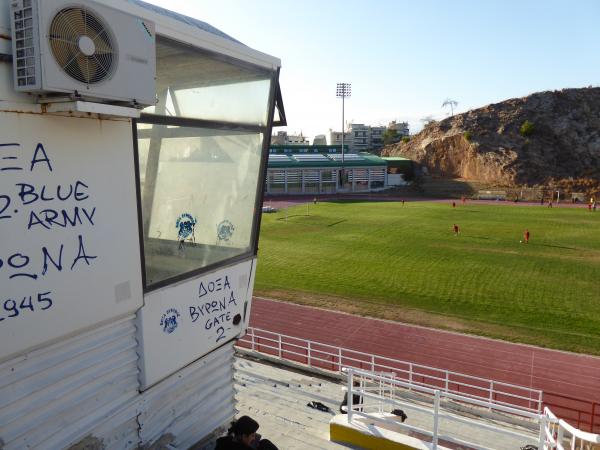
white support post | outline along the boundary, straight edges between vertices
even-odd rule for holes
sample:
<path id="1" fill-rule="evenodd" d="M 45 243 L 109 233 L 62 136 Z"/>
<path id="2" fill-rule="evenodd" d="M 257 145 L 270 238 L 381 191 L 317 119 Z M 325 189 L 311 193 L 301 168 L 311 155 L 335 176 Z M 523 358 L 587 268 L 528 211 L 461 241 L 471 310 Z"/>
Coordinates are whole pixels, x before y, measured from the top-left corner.
<path id="1" fill-rule="evenodd" d="M 556 441 L 557 443 L 561 443 L 561 446 L 564 438 L 564 430 L 562 427 L 558 426 L 558 431 Z"/>
<path id="2" fill-rule="evenodd" d="M 253 353 L 255 350 L 255 338 L 254 329 L 252 328 L 250 330 L 251 342 L 251 346 Z"/>
<path id="3" fill-rule="evenodd" d="M 409 391 L 413 390 L 412 389 L 413 377 L 413 364 L 411 363 L 409 363 L 409 383 L 411 386 L 409 387 Z"/>
<path id="4" fill-rule="evenodd" d="M 278 354 L 279 358 L 282 358 L 282 336 L 280 335 L 278 335 Z"/>
<path id="5" fill-rule="evenodd" d="M 373 355 L 371 355 L 371 371 L 374 372 L 375 372 L 375 356 Z"/>
<path id="6" fill-rule="evenodd" d="M 322 169 L 319 169 L 318 174 L 319 172 L 319 184 L 318 193 L 322 193 Z"/>
<path id="7" fill-rule="evenodd" d="M 338 347 L 338 360 L 339 366 L 338 364 L 339 370 L 339 372 L 342 373 L 342 348 L 340 347 Z"/>
<path id="8" fill-rule="evenodd" d="M 382 408 L 383 388 L 383 380 L 379 379 L 378 392 L 378 396 L 379 400 L 378 405 L 378 412 L 381 413 L 382 413 Z"/>
<path id="9" fill-rule="evenodd" d="M 312 342 L 308 341 L 307 346 L 307 362 L 309 367 L 311 367 L 311 343 Z"/>
<path id="10" fill-rule="evenodd" d="M 445 392 L 448 392 L 449 386 L 449 374 L 448 370 L 445 370 Z"/>
<path id="11" fill-rule="evenodd" d="M 347 398 L 348 399 L 347 404 L 347 409 L 348 423 L 351 423 L 352 419 L 353 409 L 353 373 L 352 369 L 349 369 L 348 372 Z"/>
<path id="12" fill-rule="evenodd" d="M 545 444 L 546 440 L 545 436 L 546 428 L 546 418 L 545 414 L 544 414 L 540 416 L 540 428 L 539 439 L 538 448 L 539 450 L 543 450 L 546 448 Z"/>
<path id="13" fill-rule="evenodd" d="M 434 407 L 434 411 L 433 420 L 434 418 L 433 427 L 432 446 L 432 450 L 436 450 L 438 442 L 439 424 L 439 417 L 440 395 L 440 391 L 435 389 Z"/>
<path id="14" fill-rule="evenodd" d="M 490 380 L 490 387 L 489 398 L 489 402 L 490 404 L 493 403 L 494 382 L 493 380 Z M 491 405 L 489 408 L 490 412 L 492 409 Z"/>

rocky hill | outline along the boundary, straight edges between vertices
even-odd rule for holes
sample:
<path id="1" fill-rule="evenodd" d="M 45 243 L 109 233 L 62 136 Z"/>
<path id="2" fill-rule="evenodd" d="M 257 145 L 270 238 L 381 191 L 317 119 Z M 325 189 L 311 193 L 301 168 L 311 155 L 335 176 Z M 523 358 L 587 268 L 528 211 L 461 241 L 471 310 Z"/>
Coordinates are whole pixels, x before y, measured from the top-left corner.
<path id="1" fill-rule="evenodd" d="M 385 147 L 382 153 L 386 155 L 407 157 L 427 167 L 431 173 L 446 177 L 461 178 L 504 186 L 554 184 L 560 185 L 597 184 L 600 179 L 600 88 L 583 88 L 538 93 L 522 98 L 512 99 L 473 110 L 428 125 L 408 142 L 403 142 Z"/>

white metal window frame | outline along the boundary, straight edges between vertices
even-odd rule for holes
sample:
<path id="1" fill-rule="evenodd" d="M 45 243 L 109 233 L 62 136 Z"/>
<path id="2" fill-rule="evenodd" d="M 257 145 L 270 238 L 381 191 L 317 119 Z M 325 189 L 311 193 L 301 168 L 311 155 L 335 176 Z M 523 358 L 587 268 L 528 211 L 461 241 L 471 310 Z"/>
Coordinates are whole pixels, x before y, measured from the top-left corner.
<path id="1" fill-rule="evenodd" d="M 272 70 L 277 70 L 281 65 L 280 59 L 250 48 L 242 44 L 216 35 L 187 24 L 173 18 L 165 16 L 131 3 L 120 0 L 104 0 L 103 4 L 154 22 L 156 26 L 156 34 L 199 48 L 236 59 Z"/>

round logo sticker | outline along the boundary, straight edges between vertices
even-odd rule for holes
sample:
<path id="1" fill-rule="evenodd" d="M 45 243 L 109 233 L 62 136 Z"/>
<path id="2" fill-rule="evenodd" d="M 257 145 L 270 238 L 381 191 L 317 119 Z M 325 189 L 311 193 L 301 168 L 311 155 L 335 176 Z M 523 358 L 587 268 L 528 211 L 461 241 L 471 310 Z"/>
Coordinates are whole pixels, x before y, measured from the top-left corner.
<path id="1" fill-rule="evenodd" d="M 217 236 L 219 241 L 229 241 L 232 236 L 235 229 L 234 225 L 228 220 L 223 220 L 217 227 Z"/>
<path id="2" fill-rule="evenodd" d="M 194 239 L 194 229 L 197 222 L 197 219 L 188 213 L 184 213 L 179 216 L 176 222 L 176 227 L 178 230 L 178 238 L 181 242 L 187 239 Z"/>
<path id="3" fill-rule="evenodd" d="M 162 316 L 160 321 L 160 325 L 164 333 L 169 334 L 174 332 L 178 326 L 178 318 L 180 317 L 180 313 L 174 308 L 170 308 Z"/>

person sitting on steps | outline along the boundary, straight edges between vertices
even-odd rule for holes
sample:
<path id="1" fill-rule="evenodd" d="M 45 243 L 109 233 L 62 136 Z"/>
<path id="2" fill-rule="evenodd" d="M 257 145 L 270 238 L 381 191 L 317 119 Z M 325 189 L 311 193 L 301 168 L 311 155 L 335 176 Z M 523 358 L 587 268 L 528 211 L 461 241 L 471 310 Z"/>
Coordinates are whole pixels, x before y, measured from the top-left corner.
<path id="1" fill-rule="evenodd" d="M 261 439 L 261 436 L 256 432 L 259 427 L 258 422 L 248 416 L 242 416 L 238 420 L 233 421 L 226 436 L 217 439 L 216 443 L 215 450 L 246 450 L 250 449 L 267 450 L 277 450 L 277 447 L 271 442 L 265 439 Z"/>
<path id="2" fill-rule="evenodd" d="M 347 410 L 346 410 L 348 403 L 348 392 L 344 392 L 344 397 L 340 406 L 340 412 L 343 414 L 347 414 Z M 360 405 L 362 402 L 362 397 L 358 394 L 353 394 L 353 406 Z M 355 387 L 359 387 L 360 383 L 354 380 L 353 385 Z M 360 407 L 359 410 L 362 411 L 362 407 Z"/>

